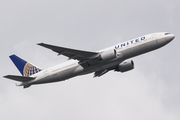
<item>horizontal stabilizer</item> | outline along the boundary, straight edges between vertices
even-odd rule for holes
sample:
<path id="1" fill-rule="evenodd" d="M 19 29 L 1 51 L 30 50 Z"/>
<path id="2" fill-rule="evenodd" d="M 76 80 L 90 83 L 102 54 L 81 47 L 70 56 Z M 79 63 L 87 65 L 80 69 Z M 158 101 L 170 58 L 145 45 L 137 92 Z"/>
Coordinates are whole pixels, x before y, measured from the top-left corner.
<path id="1" fill-rule="evenodd" d="M 36 78 L 32 77 L 29 77 L 21 76 L 11 75 L 7 75 L 3 77 L 10 79 L 21 82 L 27 82 L 32 80 Z"/>

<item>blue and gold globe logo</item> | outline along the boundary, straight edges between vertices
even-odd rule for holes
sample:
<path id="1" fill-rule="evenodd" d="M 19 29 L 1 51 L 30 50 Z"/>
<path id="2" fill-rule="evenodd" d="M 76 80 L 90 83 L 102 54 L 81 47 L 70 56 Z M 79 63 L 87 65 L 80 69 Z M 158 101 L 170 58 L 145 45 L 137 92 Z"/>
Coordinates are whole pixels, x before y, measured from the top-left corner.
<path id="1" fill-rule="evenodd" d="M 41 71 L 42 70 L 38 68 L 29 63 L 26 63 L 25 67 L 24 65 L 23 75 L 27 77 L 28 77 Z"/>

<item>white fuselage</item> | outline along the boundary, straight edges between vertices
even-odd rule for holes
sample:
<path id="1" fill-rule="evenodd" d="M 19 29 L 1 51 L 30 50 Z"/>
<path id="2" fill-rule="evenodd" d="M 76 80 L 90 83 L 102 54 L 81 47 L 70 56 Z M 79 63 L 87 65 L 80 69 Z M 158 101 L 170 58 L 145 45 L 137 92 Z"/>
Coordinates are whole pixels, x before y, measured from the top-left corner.
<path id="1" fill-rule="evenodd" d="M 115 59 L 113 59 L 106 61 L 99 61 L 98 64 L 92 64 L 91 66 L 84 68 L 80 65 L 78 60 L 70 60 L 64 63 L 45 69 L 40 72 L 33 75 L 30 77 L 35 77 L 37 78 L 31 81 L 22 83 L 21 85 L 28 85 L 37 84 L 54 82 L 61 81 L 80 75 L 86 74 L 98 71 L 104 69 L 109 68 L 115 66 L 119 64 L 125 60 L 138 55 L 157 49 L 165 45 L 171 41 L 173 38 L 174 40 L 174 36 L 175 35 L 163 32 L 161 33 L 156 33 L 150 34 L 136 38 L 126 42 L 117 44 L 111 47 L 98 51 L 99 53 L 113 49 L 115 49 L 117 54 Z"/>

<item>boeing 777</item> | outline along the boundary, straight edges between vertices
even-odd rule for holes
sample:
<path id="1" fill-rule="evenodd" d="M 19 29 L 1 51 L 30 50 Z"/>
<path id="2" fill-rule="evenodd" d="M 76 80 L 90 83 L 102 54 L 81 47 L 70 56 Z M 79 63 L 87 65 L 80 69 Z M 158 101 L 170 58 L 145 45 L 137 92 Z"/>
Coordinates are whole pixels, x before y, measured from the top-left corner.
<path id="1" fill-rule="evenodd" d="M 30 63 L 15 55 L 11 55 L 10 58 L 18 69 L 22 75 L 22 76 L 13 75 L 9 75 L 3 76 L 6 78 L 21 82 L 18 86 L 22 86 L 26 88 L 32 85 L 39 84 L 55 82 L 62 81 L 73 77 L 90 73 L 94 73 L 94 77 L 99 77 L 103 75 L 109 71 L 112 70 L 119 72 L 125 72 L 133 69 L 134 68 L 134 64 L 132 60 L 126 60 L 128 59 L 159 48 L 165 45 L 174 39 L 175 37 L 174 35 L 167 32 L 163 32 L 159 33 L 155 33 L 142 36 L 123 43 L 117 44 L 111 47 L 95 52 L 86 51 L 78 50 L 62 47 L 47 44 L 41 43 L 37 44 L 39 45 L 52 50 L 53 51 L 58 53 L 58 55 L 62 55 L 67 56 L 70 60 L 64 63 L 51 67 L 47 69 L 41 69 Z"/>

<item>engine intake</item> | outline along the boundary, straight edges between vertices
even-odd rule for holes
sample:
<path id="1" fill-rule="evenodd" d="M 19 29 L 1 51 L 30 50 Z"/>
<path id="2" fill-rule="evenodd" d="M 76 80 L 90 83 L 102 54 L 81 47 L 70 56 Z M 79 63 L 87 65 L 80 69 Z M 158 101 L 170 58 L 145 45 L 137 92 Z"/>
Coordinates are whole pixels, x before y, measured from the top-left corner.
<path id="1" fill-rule="evenodd" d="M 116 50 L 114 49 L 110 49 L 112 50 L 105 51 L 101 53 L 100 58 L 105 61 L 116 58 Z"/>
<path id="2" fill-rule="evenodd" d="M 118 68 L 114 70 L 116 71 L 124 72 L 134 69 L 134 62 L 131 60 L 127 61 L 124 61 L 126 62 L 121 63 L 116 67 Z"/>

